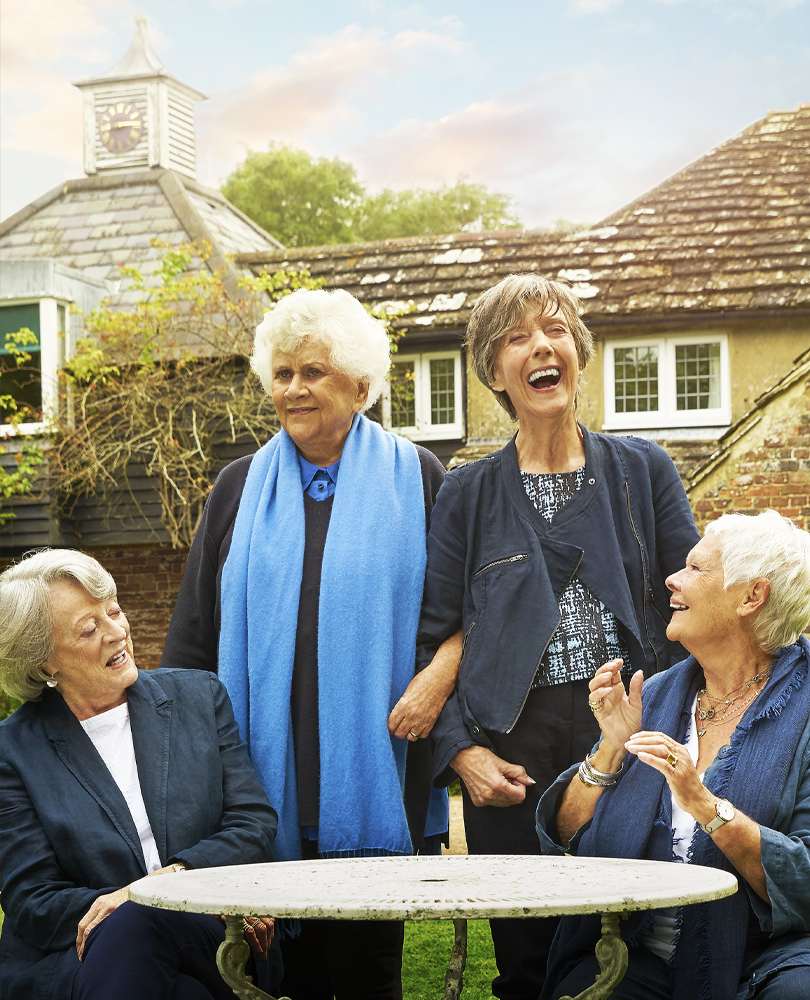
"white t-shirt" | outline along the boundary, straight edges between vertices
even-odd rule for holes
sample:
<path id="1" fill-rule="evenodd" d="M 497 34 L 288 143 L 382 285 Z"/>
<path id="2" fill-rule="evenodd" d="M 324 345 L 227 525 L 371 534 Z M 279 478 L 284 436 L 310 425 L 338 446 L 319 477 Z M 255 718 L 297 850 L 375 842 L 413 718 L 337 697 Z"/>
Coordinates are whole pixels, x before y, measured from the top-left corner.
<path id="1" fill-rule="evenodd" d="M 673 907 L 662 910 L 656 914 L 650 933 L 640 938 L 640 942 L 666 962 L 670 961 L 676 947 L 678 934 L 677 921 L 677 908 Z M 697 821 L 673 800 L 671 804 L 672 820 L 672 851 L 679 861 L 686 862 L 690 860 L 689 852 L 697 827 Z M 692 705 L 690 727 L 685 745 L 693 764 L 697 765 L 699 749 L 696 720 L 697 695 Z M 668 786 L 665 792 L 670 794 Z M 703 782 L 703 774 L 699 778 Z"/>
<path id="2" fill-rule="evenodd" d="M 141 844 L 148 874 L 162 867 L 155 840 L 142 796 L 133 743 L 128 707 L 126 703 L 81 722 L 82 727 L 91 740 L 123 795 L 132 816 Z"/>

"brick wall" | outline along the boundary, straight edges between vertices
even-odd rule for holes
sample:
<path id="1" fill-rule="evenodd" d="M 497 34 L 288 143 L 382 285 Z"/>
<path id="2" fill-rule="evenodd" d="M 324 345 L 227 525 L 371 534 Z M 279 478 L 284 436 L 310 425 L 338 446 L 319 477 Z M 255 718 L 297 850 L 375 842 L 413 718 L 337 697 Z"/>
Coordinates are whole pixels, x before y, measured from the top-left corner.
<path id="1" fill-rule="evenodd" d="M 810 377 L 806 369 L 778 392 L 769 397 L 736 428 L 730 439 L 698 475 L 687 491 L 699 530 L 723 513 L 732 511 L 753 512 L 773 508 L 805 529 L 810 529 Z"/>

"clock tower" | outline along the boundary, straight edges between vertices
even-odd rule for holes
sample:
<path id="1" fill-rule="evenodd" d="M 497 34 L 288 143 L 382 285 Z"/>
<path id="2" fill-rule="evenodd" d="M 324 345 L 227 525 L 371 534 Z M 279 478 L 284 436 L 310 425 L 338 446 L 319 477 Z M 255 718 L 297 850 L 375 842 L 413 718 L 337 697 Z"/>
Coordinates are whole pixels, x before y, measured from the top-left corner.
<path id="1" fill-rule="evenodd" d="M 197 167 L 194 104 L 207 98 L 204 94 L 182 83 L 169 73 L 155 54 L 147 34 L 145 16 L 136 17 L 137 31 L 130 47 L 123 59 L 109 73 L 75 84 L 84 94 L 84 166 L 86 174 L 112 173 L 160 167 L 168 168 L 195 179 Z"/>

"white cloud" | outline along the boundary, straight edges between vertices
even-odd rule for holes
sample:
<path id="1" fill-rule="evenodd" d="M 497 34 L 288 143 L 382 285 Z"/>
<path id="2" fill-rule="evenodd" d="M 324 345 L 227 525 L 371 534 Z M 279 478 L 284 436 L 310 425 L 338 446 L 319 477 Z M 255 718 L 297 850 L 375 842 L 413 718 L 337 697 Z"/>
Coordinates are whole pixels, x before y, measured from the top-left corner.
<path id="1" fill-rule="evenodd" d="M 624 0 L 570 0 L 570 9 L 572 13 L 585 15 L 604 12 L 619 5 Z"/>
<path id="2" fill-rule="evenodd" d="M 592 164 L 599 161 L 593 145 L 599 139 L 587 114 L 581 119 L 573 109 L 587 107 L 595 81 L 584 71 L 535 79 L 518 92 L 469 105 L 433 120 L 409 119 L 346 150 L 345 157 L 358 166 L 359 173 L 371 188 L 428 187 L 454 183 L 462 176 L 514 197 L 522 221 L 529 226 L 547 224 L 561 217 L 592 222 L 602 212 L 604 191 L 580 190 L 572 178 L 592 169 Z M 603 181 L 606 189 L 613 183 L 614 176 Z"/>
<path id="3" fill-rule="evenodd" d="M 66 65 L 79 66 L 79 78 L 111 67 L 114 62 L 105 43 L 108 35 L 101 19 L 130 7 L 126 0 L 29 0 L 25 3 L 8 0 L 2 6 L 2 32 L 0 36 L 0 86 L 3 96 L 2 137 L 5 149 L 34 153 L 55 154 L 81 162 L 82 102 L 80 94 L 65 77 Z"/>
<path id="4" fill-rule="evenodd" d="M 349 127 L 363 116 L 357 102 L 368 94 L 378 96 L 386 81 L 395 81 L 420 58 L 443 58 L 447 51 L 457 51 L 462 47 L 451 24 L 445 30 L 408 30 L 389 35 L 380 29 L 364 30 L 354 24 L 330 36 L 313 39 L 307 48 L 294 54 L 285 67 L 272 67 L 226 95 L 215 95 L 211 103 L 199 109 L 199 146 L 208 181 L 222 178 L 244 157 L 246 149 L 265 149 L 270 139 L 305 146 L 310 153 L 319 153 L 339 143 Z"/>
<path id="5" fill-rule="evenodd" d="M 505 177 L 520 177 L 526 169 L 556 161 L 569 149 L 575 130 L 571 108 L 588 102 L 586 96 L 594 84 L 588 70 L 578 70 L 530 79 L 518 90 L 483 101 L 475 102 L 433 120 L 405 119 L 387 131 L 372 134 L 356 154 L 377 183 L 393 186 L 454 182 L 461 174 L 478 179 L 480 174 L 491 176 L 496 172 Z"/>

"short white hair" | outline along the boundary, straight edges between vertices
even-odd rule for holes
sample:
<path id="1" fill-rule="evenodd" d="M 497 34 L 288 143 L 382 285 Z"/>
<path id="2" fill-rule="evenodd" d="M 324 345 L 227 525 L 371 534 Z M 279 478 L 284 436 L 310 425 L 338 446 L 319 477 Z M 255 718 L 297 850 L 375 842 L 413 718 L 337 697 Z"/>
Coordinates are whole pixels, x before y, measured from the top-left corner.
<path id="1" fill-rule="evenodd" d="M 764 651 L 772 654 L 782 647 L 793 643 L 810 624 L 810 534 L 773 510 L 768 510 L 756 515 L 733 513 L 725 514 L 706 526 L 705 535 L 716 535 L 720 543 L 725 590 L 734 585 L 749 583 L 758 578 L 766 578 L 770 584 L 770 593 L 765 605 L 755 619 L 754 632 Z"/>
<path id="2" fill-rule="evenodd" d="M 53 620 L 51 584 L 65 580 L 75 581 L 95 600 L 106 600 L 116 596 L 116 586 L 112 577 L 97 560 L 77 550 L 61 549 L 46 549 L 26 554 L 21 561 L 7 568 L 0 576 L 0 620 L 4 623 L 0 633 L 0 685 L 10 695 L 24 701 L 40 699 L 49 675 L 44 669 L 53 649 Z"/>
<path id="3" fill-rule="evenodd" d="M 354 382 L 367 384 L 370 389 L 361 413 L 373 406 L 381 394 L 390 366 L 390 344 L 384 323 L 372 317 L 355 297 L 341 288 L 332 291 L 299 289 L 282 299 L 266 314 L 257 328 L 251 363 L 267 394 L 271 396 L 273 379 L 272 358 L 274 349 L 294 354 L 308 337 L 321 341 L 328 347 L 330 363 L 336 371 L 347 376 Z"/>

